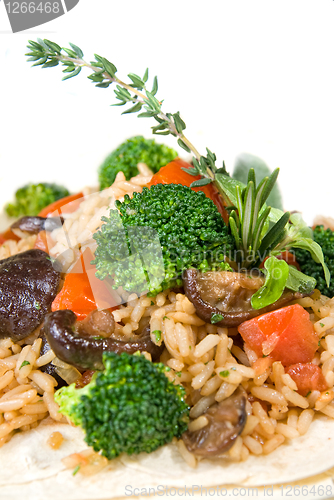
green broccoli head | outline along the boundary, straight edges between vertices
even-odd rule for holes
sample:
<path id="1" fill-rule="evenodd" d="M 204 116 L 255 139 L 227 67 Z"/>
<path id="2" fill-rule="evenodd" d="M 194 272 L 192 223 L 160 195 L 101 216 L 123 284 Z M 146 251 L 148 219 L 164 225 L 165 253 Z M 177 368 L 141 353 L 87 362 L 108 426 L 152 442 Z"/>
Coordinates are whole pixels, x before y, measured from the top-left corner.
<path id="1" fill-rule="evenodd" d="M 308 251 L 300 249 L 295 249 L 295 257 L 303 273 L 316 279 L 317 283 L 316 287 L 322 294 L 331 298 L 334 296 L 334 232 L 330 229 L 325 229 L 321 224 L 315 227 L 313 233 L 314 241 L 320 245 L 323 251 L 325 264 L 326 263 L 331 274 L 331 278 L 329 288 L 327 286 L 322 265 L 320 263 L 316 263 L 310 256 Z"/>
<path id="2" fill-rule="evenodd" d="M 38 184 L 28 184 L 18 189 L 15 194 L 15 199 L 14 203 L 9 203 L 5 208 L 8 215 L 12 217 L 17 217 L 25 215 L 35 216 L 46 206 L 70 194 L 66 188 L 52 183 L 40 183 Z"/>
<path id="3" fill-rule="evenodd" d="M 114 281 L 114 289 L 122 286 L 125 290 L 139 294 L 147 292 L 152 296 L 163 290 L 182 285 L 182 275 L 184 270 L 193 267 L 203 271 L 214 269 L 224 269 L 228 267 L 224 261 L 225 256 L 232 250 L 233 244 L 230 233 L 214 203 L 201 192 L 196 192 L 185 186 L 173 184 L 160 184 L 143 189 L 142 193 L 134 193 L 133 199 L 126 195 L 123 202 L 116 201 L 117 210 L 111 210 L 109 217 L 101 218 L 105 223 L 94 236 L 98 246 L 95 253 L 96 276 L 101 279 L 111 276 Z"/>
<path id="4" fill-rule="evenodd" d="M 60 412 L 66 416 L 76 425 L 80 425 L 86 433 L 85 440 L 95 451 L 99 451 L 109 459 L 115 458 L 122 453 L 135 454 L 142 452 L 150 452 L 171 441 L 174 436 L 179 437 L 187 428 L 189 417 L 189 409 L 184 400 L 185 391 L 182 386 L 173 384 L 165 375 L 168 368 L 161 364 L 154 364 L 146 359 L 143 355 L 130 355 L 124 352 L 120 355 L 107 351 L 103 356 L 105 370 L 94 375 L 90 383 L 81 389 L 75 389 L 75 384 L 59 389 L 55 395 L 55 400 L 60 406 Z"/>
<path id="5" fill-rule="evenodd" d="M 145 163 L 154 173 L 158 172 L 161 167 L 166 165 L 179 155 L 176 151 L 162 144 L 156 143 L 154 139 L 146 139 L 141 136 L 136 136 L 125 141 L 107 157 L 99 168 L 98 176 L 101 190 L 108 187 L 113 183 L 118 172 L 123 171 L 127 180 L 134 176 L 138 175 L 137 163 Z"/>

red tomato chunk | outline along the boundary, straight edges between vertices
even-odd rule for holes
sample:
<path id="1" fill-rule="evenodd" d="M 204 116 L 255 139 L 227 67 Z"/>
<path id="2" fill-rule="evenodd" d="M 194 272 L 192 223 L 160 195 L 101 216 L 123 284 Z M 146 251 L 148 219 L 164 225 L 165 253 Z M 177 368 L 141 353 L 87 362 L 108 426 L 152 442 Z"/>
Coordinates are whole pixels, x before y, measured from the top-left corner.
<path id="1" fill-rule="evenodd" d="M 266 313 L 239 325 L 238 330 L 246 344 L 256 353 L 258 357 L 268 356 L 274 361 L 281 361 L 284 366 L 289 366 L 298 363 L 307 363 L 312 360 L 318 347 L 318 337 L 314 330 L 313 325 L 309 318 L 309 314 L 304 308 L 297 304 Z"/>
<path id="2" fill-rule="evenodd" d="M 291 377 L 295 382 L 298 388 L 298 392 L 303 396 L 305 396 L 311 391 L 316 390 L 321 392 L 326 390 L 328 387 L 325 379 L 321 369 L 317 365 L 310 363 L 298 363 L 288 367 L 286 371 Z"/>

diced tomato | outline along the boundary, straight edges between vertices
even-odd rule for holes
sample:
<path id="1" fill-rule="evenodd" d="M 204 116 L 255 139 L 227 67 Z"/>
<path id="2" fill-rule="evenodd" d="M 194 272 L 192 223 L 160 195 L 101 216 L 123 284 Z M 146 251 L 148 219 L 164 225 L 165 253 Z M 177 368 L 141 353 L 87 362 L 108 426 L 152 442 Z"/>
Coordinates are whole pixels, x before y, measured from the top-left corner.
<path id="1" fill-rule="evenodd" d="M 312 363 L 298 363 L 288 367 L 286 371 L 291 377 L 295 382 L 298 388 L 298 391 L 302 396 L 306 396 L 310 391 L 316 390 L 321 392 L 326 390 L 328 387 L 324 376 L 321 369 L 316 365 Z"/>
<path id="2" fill-rule="evenodd" d="M 78 207 L 82 200 L 80 199 L 84 196 L 82 192 L 73 194 L 55 201 L 41 210 L 41 211 L 38 215 L 42 217 L 46 217 L 54 215 L 54 216 L 58 216 L 62 213 L 71 213 L 75 211 Z"/>
<path id="3" fill-rule="evenodd" d="M 264 356 L 268 356 L 274 361 L 281 361 L 284 366 L 289 366 L 298 363 L 307 363 L 311 361 L 318 347 L 318 339 L 308 313 L 302 306 L 295 304 L 258 316 L 239 325 L 238 330 L 246 344 L 260 357 Z"/>
<path id="4" fill-rule="evenodd" d="M 154 174 L 147 187 L 158 184 L 181 184 L 190 187 L 191 183 L 202 178 L 199 176 L 193 176 L 181 169 L 184 168 L 188 168 L 192 166 L 190 164 L 181 159 L 177 158 L 165 166 L 161 168 L 158 173 Z M 226 224 L 228 220 L 228 215 L 224 206 L 222 198 L 213 184 L 210 184 L 205 186 L 195 188 L 191 188 L 196 192 L 201 191 L 214 202 L 225 221 Z"/>
<path id="5" fill-rule="evenodd" d="M 78 320 L 82 320 L 86 318 L 89 313 L 99 308 L 113 310 L 118 308 L 112 295 L 105 285 L 107 284 L 95 277 L 95 266 L 89 263 L 93 260 L 93 255 L 88 247 L 82 255 L 72 270 L 66 275 L 63 287 L 54 300 L 51 307 L 52 311 L 67 309 L 72 310 L 77 316 Z"/>

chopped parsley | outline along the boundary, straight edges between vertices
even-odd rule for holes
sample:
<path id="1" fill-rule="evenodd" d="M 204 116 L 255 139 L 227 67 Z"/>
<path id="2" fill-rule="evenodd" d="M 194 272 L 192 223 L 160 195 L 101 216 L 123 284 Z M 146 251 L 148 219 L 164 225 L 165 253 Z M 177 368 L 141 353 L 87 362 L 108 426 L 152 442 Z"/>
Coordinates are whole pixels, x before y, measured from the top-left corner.
<path id="1" fill-rule="evenodd" d="M 162 332 L 159 330 L 154 330 L 152 333 L 155 337 L 156 342 L 159 342 L 161 340 L 161 336 Z"/>
<path id="2" fill-rule="evenodd" d="M 20 369 L 25 366 L 30 365 L 30 362 L 26 360 L 24 361 L 23 361 L 20 367 Z"/>
<path id="3" fill-rule="evenodd" d="M 211 318 L 211 324 L 215 324 L 219 322 L 224 319 L 224 316 L 222 314 L 212 313 Z"/>
<path id="4" fill-rule="evenodd" d="M 228 371 L 230 370 L 225 370 L 223 371 L 222 371 L 218 374 L 223 377 L 228 377 L 230 372 Z"/>
<path id="5" fill-rule="evenodd" d="M 73 476 L 77 474 L 80 469 L 81 465 L 82 464 L 78 464 L 75 468 L 72 473 Z"/>

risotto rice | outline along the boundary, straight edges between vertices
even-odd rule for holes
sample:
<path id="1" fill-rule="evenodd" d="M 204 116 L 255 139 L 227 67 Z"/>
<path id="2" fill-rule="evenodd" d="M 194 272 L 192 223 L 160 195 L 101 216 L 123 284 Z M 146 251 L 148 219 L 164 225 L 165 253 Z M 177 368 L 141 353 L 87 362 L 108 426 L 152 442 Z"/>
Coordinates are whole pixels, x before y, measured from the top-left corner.
<path id="1" fill-rule="evenodd" d="M 246 405 L 247 421 L 243 431 L 227 454 L 232 460 L 245 461 L 250 454 L 257 455 L 270 453 L 287 441 L 303 435 L 307 432 L 314 418 L 322 414 L 334 419 L 334 300 L 321 295 L 316 289 L 312 296 L 295 301 L 308 310 L 319 340 L 319 347 L 312 362 L 321 368 L 328 387 L 324 392 L 312 391 L 306 396 L 299 395 L 295 382 L 285 371 L 281 362 L 277 361 L 270 365 L 265 357 L 258 359 L 254 351 L 235 343 L 236 329 L 221 328 L 205 322 L 197 316 L 193 305 L 183 293 L 167 290 L 152 298 L 125 293 L 120 298 L 119 308 L 113 312 L 117 332 L 129 338 L 136 331 L 142 318 L 149 318 L 152 342 L 160 344 L 164 343 L 165 348 L 160 359 L 170 370 L 167 375 L 172 381 L 185 387 L 188 401 L 191 407 L 189 429 L 194 431 L 206 426 L 208 422 L 204 414 L 213 403 L 223 401 L 234 393 L 239 386 L 249 395 Z M 41 341 L 37 332 L 28 338 L 16 343 L 7 338 L 0 340 L 0 446 L 6 443 L 18 429 L 24 431 L 35 427 L 48 416 L 57 421 L 63 420 L 53 396 L 57 381 L 39 369 L 53 360 L 55 356 L 52 351 L 40 355 Z M 152 174 L 145 165 L 139 165 L 140 174 L 127 182 L 121 171 L 110 188 L 98 193 L 89 192 L 76 211 L 70 214 L 64 214 L 65 224 L 50 234 L 50 255 L 61 259 L 67 270 L 87 243 L 92 244 L 93 233 L 101 227 L 101 216 L 107 215 L 115 200 L 142 189 L 149 181 Z M 36 237 L 30 236 L 17 242 L 7 241 L 0 248 L 0 260 L 33 247 Z M 178 450 L 189 466 L 195 467 L 198 459 L 188 451 L 181 439 L 178 443 Z M 161 339 L 157 341 L 154 332 L 161 331 Z M 73 466 L 73 460 L 68 460 L 69 467 Z"/>

